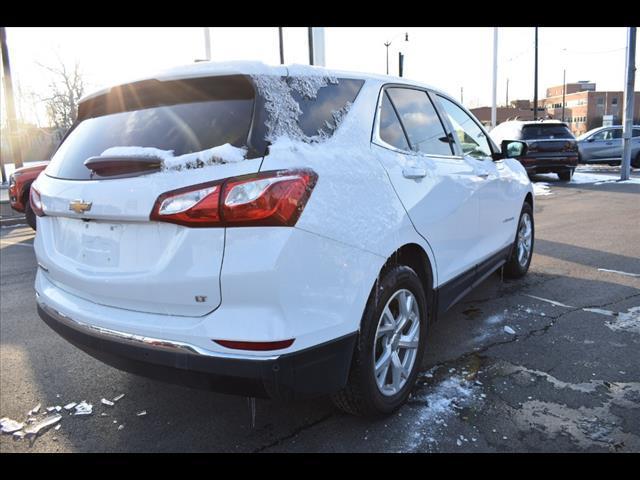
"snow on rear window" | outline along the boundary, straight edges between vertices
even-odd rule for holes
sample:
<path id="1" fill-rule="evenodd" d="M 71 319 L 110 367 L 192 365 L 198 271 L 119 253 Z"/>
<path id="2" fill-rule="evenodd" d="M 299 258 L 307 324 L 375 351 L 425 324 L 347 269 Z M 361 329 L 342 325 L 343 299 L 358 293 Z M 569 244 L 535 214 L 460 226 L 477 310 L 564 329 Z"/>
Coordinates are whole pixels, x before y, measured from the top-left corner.
<path id="1" fill-rule="evenodd" d="M 175 156 L 173 150 L 165 150 L 149 147 L 134 147 L 130 146 L 112 147 L 102 152 L 102 156 L 124 157 L 139 156 L 161 158 L 164 171 L 180 171 L 184 169 L 191 169 L 220 164 L 238 162 L 245 159 L 247 150 L 246 148 L 236 147 L 228 143 L 222 145 L 200 151 Z"/>
<path id="2" fill-rule="evenodd" d="M 251 77 L 259 94 L 263 97 L 266 114 L 265 124 L 266 130 L 265 140 L 273 143 L 282 136 L 307 143 L 313 143 L 325 140 L 331 136 L 347 114 L 364 81 L 351 79 L 340 79 L 331 76 L 315 75 L 300 75 L 289 77 L 283 77 L 263 75 L 256 75 Z"/>

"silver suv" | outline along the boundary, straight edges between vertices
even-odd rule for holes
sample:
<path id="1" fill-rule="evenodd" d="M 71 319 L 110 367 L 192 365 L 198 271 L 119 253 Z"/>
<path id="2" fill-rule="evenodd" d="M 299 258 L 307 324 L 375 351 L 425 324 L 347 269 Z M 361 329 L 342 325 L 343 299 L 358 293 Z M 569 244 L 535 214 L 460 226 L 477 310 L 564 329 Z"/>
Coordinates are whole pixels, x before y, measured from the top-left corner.
<path id="1" fill-rule="evenodd" d="M 609 127 L 600 127 L 589 131 L 578 137 L 579 159 L 580 163 L 607 163 L 611 165 L 619 165 L 622 157 L 622 140 L 623 130 L 622 126 L 611 126 Z M 634 125 L 632 131 L 631 156 L 631 165 L 635 168 L 640 168 L 640 126 Z"/>

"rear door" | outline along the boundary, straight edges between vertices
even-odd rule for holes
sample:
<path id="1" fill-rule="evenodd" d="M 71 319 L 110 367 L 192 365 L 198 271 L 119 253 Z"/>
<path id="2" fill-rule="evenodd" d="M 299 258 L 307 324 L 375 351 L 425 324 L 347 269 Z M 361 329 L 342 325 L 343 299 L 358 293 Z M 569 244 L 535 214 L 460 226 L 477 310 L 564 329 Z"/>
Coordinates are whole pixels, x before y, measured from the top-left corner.
<path id="1" fill-rule="evenodd" d="M 225 237 L 224 228 L 193 228 L 150 220 L 150 214 L 158 197 L 167 191 L 233 176 L 257 172 L 262 157 L 249 138 L 255 99 L 252 83 L 243 75 L 183 81 L 149 81 L 117 88 L 80 106 L 80 120 L 65 140 L 35 185 L 41 196 L 46 216 L 39 217 L 35 248 L 37 257 L 46 278 L 61 289 L 99 304 L 139 311 L 174 315 L 201 316 L 215 309 L 220 303 L 219 274 L 222 262 Z M 84 165 L 88 158 L 120 161 L 119 168 L 93 170 Z M 136 165 L 153 165 L 157 167 L 136 171 Z"/>
<path id="2" fill-rule="evenodd" d="M 373 139 L 373 147 L 388 173 L 393 185 L 417 231 L 429 242 L 435 257 L 439 280 L 443 283 L 474 267 L 477 257 L 479 204 L 478 199 L 479 178 L 473 165 L 457 153 L 429 96 L 424 90 L 402 86 L 389 86 L 382 90 L 379 100 Z"/>

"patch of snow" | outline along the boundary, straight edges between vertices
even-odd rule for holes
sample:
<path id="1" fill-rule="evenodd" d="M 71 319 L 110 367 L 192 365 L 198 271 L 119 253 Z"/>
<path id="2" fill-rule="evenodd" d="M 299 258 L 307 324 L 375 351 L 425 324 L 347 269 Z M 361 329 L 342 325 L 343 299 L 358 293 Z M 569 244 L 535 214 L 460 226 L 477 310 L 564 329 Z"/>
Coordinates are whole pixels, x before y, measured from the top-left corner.
<path id="1" fill-rule="evenodd" d="M 170 150 L 163 150 L 152 147 L 126 146 L 118 146 L 109 148 L 102 152 L 101 156 L 112 156 L 116 157 L 139 156 L 161 158 L 164 171 L 172 170 L 177 171 L 187 169 L 200 168 L 206 166 L 239 162 L 244 160 L 247 152 L 246 148 L 238 148 L 227 143 L 222 145 L 200 151 L 174 156 L 174 151 Z"/>
<path id="2" fill-rule="evenodd" d="M 326 140 L 328 136 L 324 130 L 319 130 L 316 135 L 310 136 L 305 134 L 300 127 L 299 118 L 303 112 L 293 95 L 294 91 L 306 99 L 316 99 L 319 90 L 330 84 L 338 84 L 338 79 L 333 76 L 323 74 L 324 70 L 313 69 L 310 74 L 304 69 L 298 69 L 285 78 L 271 75 L 253 75 L 252 79 L 261 96 L 265 98 L 265 108 L 268 114 L 268 118 L 266 122 L 267 132 L 266 139 L 272 143 L 283 137 L 287 137 L 293 140 L 308 143 L 314 143 Z M 347 103 L 344 107 L 337 111 L 332 112 L 333 123 L 327 122 L 325 126 L 332 132 L 338 127 L 350 109 L 351 104 Z"/>
<path id="3" fill-rule="evenodd" d="M 552 195 L 552 193 L 550 189 L 549 184 L 545 182 L 535 182 L 531 185 L 533 186 L 533 191 L 535 196 L 545 196 Z"/>
<path id="4" fill-rule="evenodd" d="M 24 427 L 24 423 L 18 422 L 9 418 L 5 417 L 0 420 L 0 431 L 3 433 L 12 433 L 16 432 L 20 430 Z"/>
<path id="5" fill-rule="evenodd" d="M 411 403 L 420 402 L 424 402 L 424 407 L 420 407 L 415 424 L 414 432 L 407 446 L 408 451 L 416 450 L 425 439 L 433 437 L 429 429 L 434 427 L 434 425 L 442 425 L 446 426 L 446 419 L 456 414 L 456 410 L 466 406 L 474 396 L 476 387 L 470 382 L 459 376 L 453 376 L 444 380 L 431 389 L 427 395 L 423 396 L 419 396 Z"/>
<path id="6" fill-rule="evenodd" d="M 581 310 L 615 318 L 615 320 L 605 322 L 606 326 L 615 331 L 626 331 L 636 333 L 640 333 L 640 306 L 629 308 L 626 312 L 618 312 L 597 308 L 584 308 Z"/>

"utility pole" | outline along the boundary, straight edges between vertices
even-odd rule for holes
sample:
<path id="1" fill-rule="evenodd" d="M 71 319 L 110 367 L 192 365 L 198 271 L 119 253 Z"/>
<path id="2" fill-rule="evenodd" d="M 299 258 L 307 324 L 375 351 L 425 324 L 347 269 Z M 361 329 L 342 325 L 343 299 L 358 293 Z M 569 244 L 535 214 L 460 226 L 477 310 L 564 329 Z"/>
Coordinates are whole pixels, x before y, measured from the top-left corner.
<path id="1" fill-rule="evenodd" d="M 313 33 L 313 29 L 312 27 L 308 27 L 308 37 L 309 59 L 309 63 L 310 65 L 314 65 L 314 44 Z"/>
<path id="2" fill-rule="evenodd" d="M 403 75 L 404 60 L 404 56 L 401 52 L 397 52 L 399 53 L 399 65 L 398 63 L 399 69 L 399 77 L 402 77 Z"/>
<path id="3" fill-rule="evenodd" d="M 283 36 L 283 29 L 282 27 L 278 27 L 279 37 L 279 46 L 280 60 L 280 64 L 284 64 L 284 57 Z"/>
<path id="4" fill-rule="evenodd" d="M 391 42 L 387 41 L 389 42 L 385 42 L 384 44 L 386 48 L 386 74 L 389 75 L 389 47 L 391 44 Z"/>
<path id="5" fill-rule="evenodd" d="M 6 32 L 5 27 L 0 27 L 0 38 L 3 68 L 4 80 L 3 84 L 4 88 L 7 118 L 8 133 L 10 142 L 11 152 L 11 157 L 14 164 L 15 168 L 19 168 L 23 166 L 22 157 L 17 131 L 17 124 L 14 100 L 9 55 L 6 37 Z M 2 159 L 0 170 L 2 170 L 2 183 L 6 182 L 6 173 L 4 167 L 4 156 L 0 155 Z"/>
<path id="6" fill-rule="evenodd" d="M 563 69 L 563 85 L 562 106 L 562 122 L 566 121 L 565 120 L 565 109 L 566 89 L 566 69 Z"/>
<path id="7" fill-rule="evenodd" d="M 205 58 L 207 62 L 211 60 L 211 51 L 210 32 L 210 28 L 208 27 L 203 27 L 204 29 L 205 54 Z"/>
<path id="8" fill-rule="evenodd" d="M 538 99 L 538 27 L 535 27 L 535 50 L 534 59 L 535 57 L 534 64 L 534 94 L 533 119 L 537 121 Z"/>
<path id="9" fill-rule="evenodd" d="M 635 75 L 636 27 L 628 27 L 627 43 L 626 70 L 626 78 L 624 96 L 623 138 L 623 155 L 621 167 L 621 180 L 628 180 L 630 176 L 631 144 L 634 108 L 634 91 Z"/>
<path id="10" fill-rule="evenodd" d="M 498 42 L 498 31 L 497 27 L 494 27 L 493 32 L 493 78 L 492 97 L 491 120 L 491 127 L 495 128 L 497 121 L 497 64 Z"/>
<path id="11" fill-rule="evenodd" d="M 506 82 L 506 101 L 505 106 L 508 107 L 509 105 L 509 93 L 508 95 L 509 89 L 509 80 L 507 77 Z"/>

